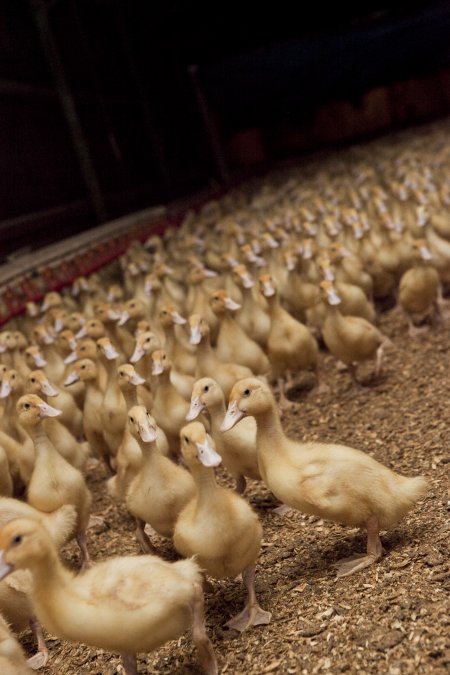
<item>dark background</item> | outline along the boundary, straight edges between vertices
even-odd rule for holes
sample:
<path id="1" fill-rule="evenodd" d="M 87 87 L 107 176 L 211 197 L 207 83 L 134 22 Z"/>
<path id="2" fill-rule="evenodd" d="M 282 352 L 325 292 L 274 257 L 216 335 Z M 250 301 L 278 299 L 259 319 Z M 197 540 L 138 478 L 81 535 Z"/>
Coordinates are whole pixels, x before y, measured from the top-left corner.
<path id="1" fill-rule="evenodd" d="M 335 146 L 447 115 L 450 107 L 450 2 L 354 3 L 338 3 L 331 8 L 324 4 L 279 2 L 268 4 L 249 2 L 204 3 L 183 1 L 83 0 L 0 0 L 0 248 L 4 254 L 25 245 L 35 247 L 129 212 L 155 204 L 171 202 L 203 188 L 226 184 L 229 179 L 320 148 Z"/>

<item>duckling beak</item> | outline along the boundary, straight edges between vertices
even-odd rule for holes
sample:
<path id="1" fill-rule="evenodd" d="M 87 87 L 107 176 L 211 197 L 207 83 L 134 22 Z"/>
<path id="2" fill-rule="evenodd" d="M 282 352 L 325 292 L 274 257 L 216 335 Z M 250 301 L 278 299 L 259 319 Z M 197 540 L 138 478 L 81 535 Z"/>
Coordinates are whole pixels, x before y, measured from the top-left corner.
<path id="1" fill-rule="evenodd" d="M 331 289 L 327 291 L 327 299 L 329 304 L 332 305 L 337 305 L 341 303 L 341 299 L 338 295 L 334 289 Z"/>
<path id="2" fill-rule="evenodd" d="M 50 335 L 48 333 L 44 333 L 46 334 L 43 334 L 43 340 L 44 344 L 50 345 L 48 344 L 53 344 L 54 340 L 54 338 Z"/>
<path id="3" fill-rule="evenodd" d="M 42 418 L 59 416 L 62 412 L 62 411 L 51 406 L 46 403 L 43 403 L 39 405 L 40 417 Z"/>
<path id="4" fill-rule="evenodd" d="M 123 311 L 121 314 L 117 325 L 120 326 L 124 325 L 129 319 L 130 317 L 127 311 Z"/>
<path id="5" fill-rule="evenodd" d="M 109 360 L 113 360 L 119 357 L 118 353 L 112 345 L 106 345 L 104 349 L 104 356 Z"/>
<path id="6" fill-rule="evenodd" d="M 196 397 L 191 400 L 190 407 L 185 419 L 188 421 L 191 421 L 197 418 L 199 414 L 203 411 L 204 407 L 200 397 Z"/>
<path id="7" fill-rule="evenodd" d="M 198 326 L 194 327 L 191 327 L 190 337 L 189 342 L 190 344 L 195 345 L 199 344 L 201 341 L 201 334 L 200 330 Z"/>
<path id="8" fill-rule="evenodd" d="M 87 329 L 85 325 L 83 325 L 75 335 L 75 338 L 78 339 L 85 337 L 87 334 Z"/>
<path id="9" fill-rule="evenodd" d="M 220 427 L 220 431 L 223 432 L 227 431 L 237 424 L 244 416 L 246 414 L 238 408 L 237 401 L 234 401 L 229 405 L 223 421 Z"/>
<path id="10" fill-rule="evenodd" d="M 13 571 L 13 567 L 4 560 L 4 552 L 0 550 L 0 580 L 4 579 L 5 577 Z"/>
<path id="11" fill-rule="evenodd" d="M 203 466 L 210 468 L 211 467 L 216 467 L 220 465 L 222 461 L 221 457 L 216 451 L 212 444 L 207 439 L 202 443 L 195 443 L 198 451 L 198 457 Z"/>
<path id="12" fill-rule="evenodd" d="M 262 292 L 265 297 L 271 297 L 275 294 L 275 290 L 273 287 L 269 282 L 265 282 L 263 285 Z"/>
<path id="13" fill-rule="evenodd" d="M 159 375 L 163 373 L 164 372 L 164 368 L 162 362 L 160 361 L 156 361 L 153 363 L 152 374 L 153 375 Z"/>
<path id="14" fill-rule="evenodd" d="M 74 349 L 66 358 L 65 356 L 64 363 L 67 365 L 76 361 L 77 359 L 77 353 Z"/>
<path id="15" fill-rule="evenodd" d="M 139 424 L 139 434 L 143 442 L 148 443 L 153 442 L 157 439 L 157 434 L 156 430 L 148 424 Z"/>
<path id="16" fill-rule="evenodd" d="M 63 328 L 63 322 L 59 318 L 55 320 L 54 324 L 54 328 L 55 332 L 60 333 Z"/>
<path id="17" fill-rule="evenodd" d="M 203 273 L 205 278 L 213 278 L 218 276 L 216 272 L 212 270 L 205 268 L 204 267 Z"/>
<path id="18" fill-rule="evenodd" d="M 143 356 L 145 352 L 144 353 L 144 349 L 139 345 L 136 345 L 135 349 L 132 355 L 129 359 L 131 363 L 135 363 L 139 361 Z"/>
<path id="19" fill-rule="evenodd" d="M 144 285 L 144 291 L 146 295 L 150 296 L 152 292 L 152 284 L 150 281 L 146 281 Z"/>
<path id="20" fill-rule="evenodd" d="M 41 384 L 41 392 L 48 396 L 57 396 L 58 394 L 58 390 L 54 387 L 52 386 L 48 380 L 43 380 Z"/>
<path id="21" fill-rule="evenodd" d="M 130 378 L 130 383 L 135 386 L 141 385 L 145 384 L 145 379 L 136 373 Z"/>
<path id="22" fill-rule="evenodd" d="M 230 296 L 224 299 L 224 304 L 227 309 L 231 311 L 236 311 L 240 309 L 241 305 L 233 300 Z"/>
<path id="23" fill-rule="evenodd" d="M 177 312 L 172 312 L 171 316 L 174 323 L 179 325 L 183 325 L 187 323 L 186 319 L 183 317 Z"/>
<path id="24" fill-rule="evenodd" d="M 64 386 L 68 386 L 80 380 L 78 374 L 74 371 L 70 373 L 64 381 Z"/>
<path id="25" fill-rule="evenodd" d="M 107 313 L 107 317 L 112 321 L 116 321 L 120 320 L 121 316 L 121 313 L 113 309 L 109 309 Z"/>
<path id="26" fill-rule="evenodd" d="M 242 283 L 244 288 L 249 289 L 254 287 L 254 283 L 249 274 L 246 274 L 242 276 Z"/>
<path id="27" fill-rule="evenodd" d="M 43 358 L 41 354 L 36 354 L 33 358 L 35 364 L 37 368 L 42 368 L 47 365 L 47 361 Z"/>
<path id="28" fill-rule="evenodd" d="M 420 255 L 423 260 L 426 261 L 432 260 L 432 256 L 433 257 L 430 251 L 426 246 L 422 246 L 419 250 Z"/>
<path id="29" fill-rule="evenodd" d="M 6 398 L 10 394 L 12 389 L 9 381 L 3 379 L 2 384 L 0 390 L 0 398 Z"/>

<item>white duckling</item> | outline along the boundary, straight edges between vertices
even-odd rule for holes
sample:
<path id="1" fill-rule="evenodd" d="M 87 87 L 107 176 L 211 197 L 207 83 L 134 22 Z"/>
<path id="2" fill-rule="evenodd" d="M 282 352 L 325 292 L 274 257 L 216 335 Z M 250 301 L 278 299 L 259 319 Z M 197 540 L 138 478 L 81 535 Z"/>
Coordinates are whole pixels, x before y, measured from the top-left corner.
<path id="1" fill-rule="evenodd" d="M 222 390 L 216 380 L 206 377 L 196 381 L 193 388 L 190 407 L 186 417 L 186 421 L 194 421 L 205 409 L 209 415 L 211 426 L 210 432 L 217 450 L 221 457 L 224 465 L 236 481 L 236 491 L 241 494 L 245 491 L 246 483 L 246 476 L 257 480 L 261 479 L 257 461 L 256 444 L 256 425 L 253 418 L 245 418 L 240 424 L 223 434 L 220 429 L 226 410 L 225 398 Z"/>
<path id="2" fill-rule="evenodd" d="M 257 515 L 246 501 L 234 492 L 216 484 L 214 468 L 221 463 L 221 458 L 216 451 L 212 440 L 201 423 L 193 422 L 184 427 L 180 433 L 182 455 L 193 476 L 196 486 L 196 494 L 180 513 L 176 523 L 173 535 L 174 547 L 185 557 L 195 555 L 202 569 L 208 574 L 219 579 L 241 575 L 249 595 L 244 608 L 239 614 L 228 621 L 226 625 L 239 631 L 243 631 L 251 626 L 270 623 L 271 614 L 260 607 L 257 602 L 254 585 L 256 561 L 260 553 L 262 537 L 262 528 Z"/>
<path id="3" fill-rule="evenodd" d="M 306 513 L 354 527 L 365 527 L 367 531 L 367 554 L 357 559 L 342 562 L 338 569 L 338 576 L 345 576 L 367 567 L 381 558 L 382 548 L 379 532 L 390 528 L 401 519 L 426 492 L 427 486 L 425 478 L 401 476 L 363 452 L 353 448 L 337 444 L 313 442 L 301 443 L 288 438 L 283 431 L 274 397 L 269 387 L 255 378 L 250 378 L 237 382 L 231 393 L 227 411 L 221 429 L 227 431 L 248 414 L 256 419 L 258 462 L 263 480 L 272 492 L 287 505 Z"/>
<path id="4" fill-rule="evenodd" d="M 128 486 L 125 497 L 126 507 L 135 518 L 137 527 L 136 536 L 145 552 L 154 551 L 152 544 L 144 530 L 144 526 L 146 522 L 157 532 L 166 537 L 171 537 L 176 520 L 181 510 L 194 495 L 195 489 L 193 480 L 190 473 L 160 453 L 155 442 L 157 437 L 155 421 L 143 406 L 135 406 L 128 412 L 128 422 L 131 434 L 139 443 L 143 458 L 142 464 L 140 469 Z"/>
<path id="5" fill-rule="evenodd" d="M 19 569 L 29 569 L 33 578 L 32 601 L 39 619 L 47 630 L 62 639 L 85 643 L 121 654 L 126 675 L 137 674 L 136 653 L 153 651 L 171 639 L 176 639 L 191 626 L 201 665 L 208 675 L 217 675 L 217 664 L 211 643 L 205 631 L 201 574 L 197 564 L 191 560 L 168 563 L 155 556 L 118 557 L 99 563 L 82 575 L 76 576 L 62 565 L 48 533 L 40 524 L 28 519 L 17 519 L 4 526 L 0 532 L 0 579 Z"/>
<path id="6" fill-rule="evenodd" d="M 81 472 L 66 461 L 59 453 L 50 441 L 42 423 L 45 418 L 59 415 L 60 411 L 50 406 L 39 397 L 32 394 L 28 394 L 21 397 L 17 403 L 17 411 L 21 424 L 25 427 L 33 442 L 36 455 L 33 471 L 27 489 L 27 497 L 28 503 L 43 512 L 50 513 L 65 504 L 72 504 L 77 512 L 77 520 L 74 531 L 82 556 L 82 568 L 89 567 L 90 559 L 86 542 L 86 530 L 89 519 L 92 497 Z"/>

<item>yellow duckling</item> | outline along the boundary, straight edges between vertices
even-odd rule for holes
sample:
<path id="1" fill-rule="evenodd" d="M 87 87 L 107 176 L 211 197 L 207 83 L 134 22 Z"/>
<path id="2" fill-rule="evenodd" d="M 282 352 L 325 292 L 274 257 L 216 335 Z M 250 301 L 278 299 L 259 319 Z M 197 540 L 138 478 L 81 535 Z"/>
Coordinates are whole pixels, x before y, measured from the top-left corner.
<path id="1" fill-rule="evenodd" d="M 196 485 L 196 493 L 179 515 L 173 535 L 174 547 L 185 557 L 195 555 L 202 569 L 208 574 L 219 579 L 241 575 L 249 595 L 243 611 L 228 621 L 226 625 L 239 631 L 243 631 L 250 626 L 269 623 L 272 615 L 260 607 L 257 602 L 254 585 L 255 575 L 255 564 L 260 552 L 262 537 L 262 527 L 256 514 L 247 502 L 233 491 L 216 484 L 214 468 L 221 463 L 221 458 L 216 451 L 212 440 L 201 423 L 193 422 L 184 427 L 180 433 L 182 455 L 194 478 Z"/>
<path id="2" fill-rule="evenodd" d="M 253 375 L 252 371 L 248 368 L 239 364 L 222 362 L 217 356 L 211 345 L 210 338 L 210 329 L 207 321 L 197 314 L 193 314 L 189 317 L 190 333 L 190 343 L 197 346 L 197 366 L 196 377 L 214 377 L 218 382 L 224 393 L 227 398 L 236 380 Z"/>
<path id="3" fill-rule="evenodd" d="M 109 447 L 105 440 L 103 433 L 103 425 L 100 414 L 104 395 L 99 383 L 99 370 L 96 363 L 90 359 L 86 358 L 76 362 L 64 382 L 65 386 L 70 386 L 74 383 L 80 381 L 84 383 L 86 387 L 83 414 L 83 427 L 84 435 L 88 442 L 93 453 L 102 459 L 109 474 L 112 474 L 111 459 Z"/>
<path id="4" fill-rule="evenodd" d="M 44 420 L 44 427 L 51 441 L 61 455 L 73 466 L 79 469 L 83 468 L 90 453 L 90 447 L 88 442 L 79 442 L 67 427 L 63 410 L 59 406 L 55 405 L 61 412 L 60 418 L 48 418 Z M 72 408 L 74 417 L 79 415 L 82 430 L 82 413 L 75 404 L 72 397 L 68 394 L 55 388 L 48 380 L 45 374 L 42 370 L 32 370 L 26 379 L 25 384 L 25 392 L 39 395 L 45 402 L 47 397 L 53 397 L 56 405 L 58 401 L 65 402 L 67 399 L 69 406 L 66 410 L 66 415 Z"/>
<path id="5" fill-rule="evenodd" d="M 166 642 L 183 634 L 189 627 L 193 627 L 193 638 L 198 650 L 200 664 L 208 675 L 217 675 L 217 666 L 212 645 L 205 631 L 201 575 L 198 565 L 192 560 L 169 563 L 155 556 L 122 556 L 99 563 L 82 575 L 76 576 L 62 565 L 48 533 L 40 524 L 28 519 L 17 519 L 4 526 L 0 532 L 0 579 L 19 569 L 29 569 L 33 578 L 32 601 L 39 619 L 47 630 L 61 639 L 84 643 L 121 654 L 126 675 L 135 675 L 137 671 L 136 653 L 155 650 Z"/>
<path id="6" fill-rule="evenodd" d="M 48 651 L 39 622 L 36 619 L 29 595 L 32 580 L 27 570 L 19 570 L 0 583 L 0 613 L 8 622 L 16 633 L 21 633 L 30 627 L 38 644 L 38 652 L 28 660 L 28 665 L 35 669 L 42 667 L 48 662 Z M 13 519 L 23 517 L 30 518 L 43 524 L 58 548 L 67 542 L 76 520 L 76 512 L 74 507 L 66 504 L 56 511 L 48 514 L 39 511 L 28 504 L 16 499 L 0 498 L 0 528 Z M 3 675 L 3 671 L 0 665 L 0 671 Z"/>
<path id="7" fill-rule="evenodd" d="M 218 289 L 210 295 L 210 305 L 219 322 L 219 329 L 217 339 L 216 351 L 218 358 L 222 360 L 235 362 L 247 367 L 256 375 L 264 375 L 270 370 L 270 364 L 268 358 L 258 343 L 251 339 L 232 316 L 234 312 L 241 309 L 241 305 L 235 302 L 224 289 Z"/>
<path id="8" fill-rule="evenodd" d="M 0 444 L 0 496 L 7 497 L 11 497 L 13 493 L 13 481 L 10 469 L 8 457 L 7 453 L 4 448 Z"/>
<path id="9" fill-rule="evenodd" d="M 432 255 L 425 240 L 417 240 L 412 243 L 416 258 L 414 266 L 404 272 L 399 282 L 398 295 L 398 302 L 405 314 L 408 321 L 409 336 L 415 336 L 419 330 L 414 324 L 414 318 L 423 316 L 434 312 L 434 316 L 441 316 L 438 301 L 440 282 L 438 271 L 432 264 Z"/>
<path id="10" fill-rule="evenodd" d="M 289 378 L 292 371 L 313 369 L 316 377 L 316 386 L 319 386 L 318 361 L 319 350 L 317 342 L 308 327 L 297 320 L 284 309 L 280 303 L 276 287 L 271 275 L 265 274 L 260 276 L 259 280 L 261 291 L 268 303 L 271 326 L 267 343 L 267 348 L 273 376 L 277 381 L 280 393 L 280 408 L 288 408 L 294 405 L 286 396 L 286 374 Z"/>
<path id="11" fill-rule="evenodd" d="M 19 644 L 12 634 L 4 618 L 0 614 L 0 672 L 4 675 L 30 675 L 34 672 L 27 664 L 23 651 Z"/>
<path id="12" fill-rule="evenodd" d="M 256 444 L 256 425 L 254 419 L 250 417 L 245 419 L 237 427 L 223 433 L 219 429 L 226 411 L 226 406 L 223 392 L 218 383 L 213 378 L 201 378 L 194 384 L 189 411 L 186 417 L 187 422 L 197 418 L 202 411 L 206 410 L 209 414 L 211 425 L 210 433 L 226 468 L 236 480 L 236 491 L 241 494 L 245 491 L 246 483 L 246 476 L 257 480 L 261 479 L 257 461 Z"/>
<path id="13" fill-rule="evenodd" d="M 376 357 L 375 377 L 378 377 L 381 370 L 382 360 L 385 347 L 390 344 L 390 340 L 382 334 L 380 330 L 368 321 L 361 317 L 351 316 L 343 316 L 339 310 L 340 298 L 331 281 L 323 281 L 320 285 L 329 306 L 328 312 L 322 327 L 322 333 L 324 341 L 331 354 L 344 363 L 347 367 L 354 382 L 360 384 L 356 376 L 356 364 Z"/>
<path id="14" fill-rule="evenodd" d="M 90 560 L 86 542 L 86 529 L 89 519 L 92 496 L 80 471 L 67 462 L 58 452 L 49 439 L 42 424 L 45 418 L 59 415 L 60 411 L 50 406 L 39 397 L 32 394 L 28 394 L 21 397 L 16 406 L 19 419 L 33 441 L 36 455 L 34 467 L 27 490 L 27 497 L 29 504 L 41 511 L 48 513 L 54 511 L 65 504 L 72 504 L 77 510 L 77 522 L 74 529 L 82 557 L 82 568 L 88 567 Z"/>
<path id="15" fill-rule="evenodd" d="M 129 485 L 125 497 L 126 506 L 130 513 L 135 517 L 137 526 L 136 535 L 145 552 L 153 551 L 153 547 L 144 530 L 145 522 L 160 534 L 167 537 L 172 536 L 176 520 L 181 510 L 193 496 L 195 491 L 193 479 L 187 471 L 160 453 L 156 445 L 156 424 L 154 420 L 143 406 L 135 406 L 128 412 L 128 422 L 131 434 L 139 443 L 143 457 L 141 468 Z"/>
<path id="16" fill-rule="evenodd" d="M 340 564 L 337 576 L 345 576 L 367 567 L 381 558 L 382 548 L 379 532 L 390 528 L 402 518 L 425 493 L 427 488 L 426 480 L 422 477 L 404 477 L 394 472 L 363 452 L 350 447 L 335 444 L 314 442 L 302 443 L 289 439 L 283 432 L 275 400 L 270 388 L 255 378 L 250 378 L 237 382 L 231 393 L 227 412 L 222 425 L 222 431 L 227 431 L 246 415 L 256 418 L 258 462 L 263 480 L 272 492 L 286 504 L 303 512 L 348 525 L 367 528 L 367 555 Z"/>

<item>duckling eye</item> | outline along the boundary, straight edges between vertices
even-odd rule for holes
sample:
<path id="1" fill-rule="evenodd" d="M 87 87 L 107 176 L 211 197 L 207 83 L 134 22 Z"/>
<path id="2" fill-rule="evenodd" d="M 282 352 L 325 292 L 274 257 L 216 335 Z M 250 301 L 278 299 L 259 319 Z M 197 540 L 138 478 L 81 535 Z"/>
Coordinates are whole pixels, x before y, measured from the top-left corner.
<path id="1" fill-rule="evenodd" d="M 22 535 L 16 535 L 12 540 L 12 542 L 10 542 L 14 545 L 17 545 L 21 543 L 22 541 Z"/>
<path id="2" fill-rule="evenodd" d="M 34 377 L 30 379 L 31 383 L 34 383 L 32 384 L 36 383 L 36 379 Z"/>
<path id="3" fill-rule="evenodd" d="M 134 423 L 135 421 L 134 417 L 130 417 L 129 420 L 131 423 Z"/>
<path id="4" fill-rule="evenodd" d="M 14 373 L 11 377 L 12 380 L 13 378 L 13 381 L 16 377 L 16 376 Z"/>
<path id="5" fill-rule="evenodd" d="M 245 396 L 249 396 L 251 392 L 251 390 L 247 388 L 247 389 L 244 390 L 243 395 Z"/>
<path id="6" fill-rule="evenodd" d="M 83 370 L 87 367 L 84 365 L 83 365 L 81 366 L 81 370 Z"/>
<path id="7" fill-rule="evenodd" d="M 208 392 L 209 390 L 209 386 L 207 385 L 205 385 L 204 390 L 204 392 Z"/>
<path id="8" fill-rule="evenodd" d="M 186 435 L 184 438 L 184 441 L 187 443 L 189 443 L 189 439 Z"/>
<path id="9" fill-rule="evenodd" d="M 23 408 L 26 410 L 30 409 L 31 405 L 28 403 L 24 403 Z"/>

